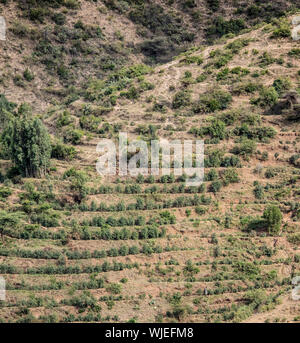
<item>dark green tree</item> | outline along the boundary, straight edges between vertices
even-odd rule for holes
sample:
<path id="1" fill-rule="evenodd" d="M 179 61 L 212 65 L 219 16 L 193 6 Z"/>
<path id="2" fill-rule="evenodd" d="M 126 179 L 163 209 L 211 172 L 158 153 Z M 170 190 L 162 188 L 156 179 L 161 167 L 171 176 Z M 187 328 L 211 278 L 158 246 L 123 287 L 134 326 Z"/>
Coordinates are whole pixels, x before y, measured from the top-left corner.
<path id="1" fill-rule="evenodd" d="M 263 214 L 263 218 L 265 221 L 270 235 L 275 235 L 279 233 L 282 221 L 282 214 L 280 210 L 277 206 L 273 205 L 269 205 L 265 210 Z"/>
<path id="2" fill-rule="evenodd" d="M 9 157 L 14 163 L 22 175 L 26 177 L 38 177 L 44 175 L 46 172 L 48 167 L 51 154 L 51 147 L 49 134 L 40 119 L 26 116 L 20 118 L 16 118 L 10 121 L 4 130 L 2 136 L 2 141 L 4 146 L 7 151 Z"/>

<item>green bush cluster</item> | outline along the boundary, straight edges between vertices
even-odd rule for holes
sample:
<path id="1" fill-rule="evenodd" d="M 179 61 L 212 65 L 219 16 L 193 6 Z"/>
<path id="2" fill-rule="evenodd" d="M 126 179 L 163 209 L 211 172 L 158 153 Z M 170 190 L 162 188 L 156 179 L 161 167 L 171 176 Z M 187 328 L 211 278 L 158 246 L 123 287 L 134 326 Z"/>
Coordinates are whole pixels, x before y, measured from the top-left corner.
<path id="1" fill-rule="evenodd" d="M 180 91 L 175 94 L 172 102 L 172 106 L 175 110 L 176 109 L 188 106 L 191 104 L 191 94 L 189 91 L 183 90 L 184 91 Z"/>
<path id="2" fill-rule="evenodd" d="M 207 30 L 207 36 L 210 38 L 220 37 L 229 33 L 237 34 L 242 30 L 246 28 L 246 24 L 244 20 L 240 18 L 236 19 L 231 19 L 227 20 L 220 16 L 215 19 L 214 19 L 212 24 Z"/>
<path id="3" fill-rule="evenodd" d="M 76 149 L 72 146 L 69 146 L 64 144 L 60 142 L 55 142 L 57 143 L 52 144 L 51 157 L 57 159 L 70 161 L 74 159 L 76 157 L 77 153 Z"/>
<path id="4" fill-rule="evenodd" d="M 275 27 L 272 33 L 271 37 L 274 38 L 289 38 L 291 35 L 290 24 L 288 20 L 286 19 L 276 19 L 278 20 L 274 20 Z"/>
<path id="5" fill-rule="evenodd" d="M 204 94 L 200 95 L 199 100 L 198 102 L 193 105 L 193 109 L 194 113 L 209 113 L 217 111 L 226 109 L 230 104 L 232 102 L 232 98 L 231 94 L 226 91 L 218 89 L 214 89 L 209 91 Z"/>
<path id="6" fill-rule="evenodd" d="M 252 103 L 258 105 L 262 107 L 270 107 L 274 105 L 278 102 L 278 98 L 279 98 L 278 94 L 275 88 L 271 86 L 272 87 L 264 87 L 260 90 L 258 98 L 254 99 L 251 100 Z"/>
<path id="7" fill-rule="evenodd" d="M 274 79 L 273 86 L 274 88 L 279 95 L 286 91 L 290 89 L 292 85 L 290 79 L 286 77 L 281 77 L 275 80 Z"/>
<path id="8" fill-rule="evenodd" d="M 243 138 L 240 144 L 239 144 L 235 146 L 234 147 L 231 152 L 235 154 L 240 155 L 244 157 L 248 157 L 253 155 L 255 153 L 256 149 L 256 145 L 255 141 L 251 140 L 247 138 Z"/>
<path id="9" fill-rule="evenodd" d="M 270 127 L 263 126 L 253 127 L 251 128 L 245 123 L 240 126 L 241 127 L 236 127 L 233 131 L 234 135 L 245 137 L 251 140 L 255 140 L 264 141 L 268 140 L 269 138 L 273 138 L 275 137 L 277 132 L 274 128 Z"/>

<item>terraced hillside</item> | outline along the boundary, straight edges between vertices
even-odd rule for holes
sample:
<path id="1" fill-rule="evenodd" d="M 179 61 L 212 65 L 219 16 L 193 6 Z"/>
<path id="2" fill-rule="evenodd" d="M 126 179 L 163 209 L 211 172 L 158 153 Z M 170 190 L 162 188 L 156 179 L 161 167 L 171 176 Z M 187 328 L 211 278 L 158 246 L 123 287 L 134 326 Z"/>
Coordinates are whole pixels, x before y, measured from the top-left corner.
<path id="1" fill-rule="evenodd" d="M 82 51 L 70 62 L 68 53 L 59 54 L 52 43 L 37 39 L 37 49 L 26 35 L 34 33 L 28 27 L 25 36 L 0 43 L 1 50 L 0 116 L 2 136 L 0 186 L 0 275 L 6 279 L 6 301 L 0 301 L 0 322 L 288 322 L 300 322 L 300 303 L 291 298 L 292 278 L 300 274 L 300 168 L 300 45 L 290 38 L 291 19 L 295 14 L 260 24 L 241 32 L 231 32 L 209 45 L 203 45 L 203 33 L 196 38 L 196 45 L 170 60 L 167 53 L 163 55 L 167 62 L 159 65 L 149 63 L 142 50 L 135 54 L 130 51 L 118 65 L 117 56 L 106 50 L 117 26 L 121 35 L 118 42 L 124 49 L 129 42 L 142 43 L 129 5 L 140 1 L 121 1 L 125 9 L 114 8 L 117 1 L 92 2 L 82 1 L 79 13 L 83 19 L 79 25 L 75 13 L 65 30 L 74 34 L 91 34 L 85 47 L 93 52 Z M 205 181 L 200 187 L 185 187 L 185 176 L 102 177 L 96 172 L 97 144 L 101 138 L 117 139 L 120 131 L 128 132 L 129 139 L 203 139 L 205 143 Z M 46 173 L 26 178 L 14 165 L 9 154 L 6 126 L 14 119 L 31 121 L 31 116 L 40 118 L 51 136 L 51 159 Z M 96 67 L 103 55 L 111 57 L 115 65 L 102 69 Z M 16 34 L 15 12 L 9 12 L 9 38 Z M 87 21 L 99 6 L 103 16 L 95 15 L 95 27 L 87 27 Z M 7 3 L 17 12 L 26 13 L 20 1 Z M 96 24 L 106 27 L 104 43 L 98 36 Z M 74 66 L 63 68 L 62 59 Z M 179 1 L 174 1 L 174 11 L 179 11 Z M 66 1 L 73 12 L 74 1 Z M 67 47 L 64 40 L 54 46 Z M 186 16 L 186 29 L 192 24 Z M 67 19 L 72 15 L 66 10 Z M 24 39 L 24 47 L 19 46 Z"/>

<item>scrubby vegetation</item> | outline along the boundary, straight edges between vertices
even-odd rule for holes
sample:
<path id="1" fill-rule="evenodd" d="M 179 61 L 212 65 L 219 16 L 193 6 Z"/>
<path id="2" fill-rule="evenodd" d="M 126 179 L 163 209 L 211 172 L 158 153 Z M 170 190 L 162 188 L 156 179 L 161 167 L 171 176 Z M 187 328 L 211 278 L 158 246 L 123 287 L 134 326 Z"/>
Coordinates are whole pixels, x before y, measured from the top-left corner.
<path id="1" fill-rule="evenodd" d="M 222 2 L 217 0 L 190 1 L 108 0 L 101 1 L 47 0 L 13 1 L 0 2 L 1 15 L 9 16 L 8 39 L 0 53 L 0 273 L 6 277 L 7 299 L 0 302 L 0 322 L 184 322 L 300 321 L 294 314 L 298 305 L 290 302 L 291 279 L 299 275 L 300 213 L 299 81 L 300 61 L 298 43 L 291 38 L 291 13 L 298 13 L 294 3 L 287 1 Z M 118 143 L 119 132 L 126 132 L 129 145 L 135 139 L 150 146 L 150 140 L 204 140 L 204 183 L 190 186 L 186 184 L 190 174 L 176 175 L 174 168 L 168 175 L 98 175 L 95 165 L 100 155 L 96 147 L 102 137 Z M 127 161 L 135 154 L 129 148 Z"/>

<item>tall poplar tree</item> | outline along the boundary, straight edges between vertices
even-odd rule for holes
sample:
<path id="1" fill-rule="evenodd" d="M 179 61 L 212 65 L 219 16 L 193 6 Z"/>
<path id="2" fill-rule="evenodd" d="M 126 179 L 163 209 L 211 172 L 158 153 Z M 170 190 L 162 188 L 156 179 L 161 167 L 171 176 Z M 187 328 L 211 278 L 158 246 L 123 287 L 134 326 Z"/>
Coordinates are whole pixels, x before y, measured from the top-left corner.
<path id="1" fill-rule="evenodd" d="M 2 135 L 3 144 L 7 150 L 8 155 L 20 172 L 20 173 L 26 177 L 39 177 L 45 174 L 49 166 L 49 162 L 51 154 L 51 146 L 49 134 L 40 119 L 26 116 L 19 118 L 15 118 L 8 123 Z"/>

